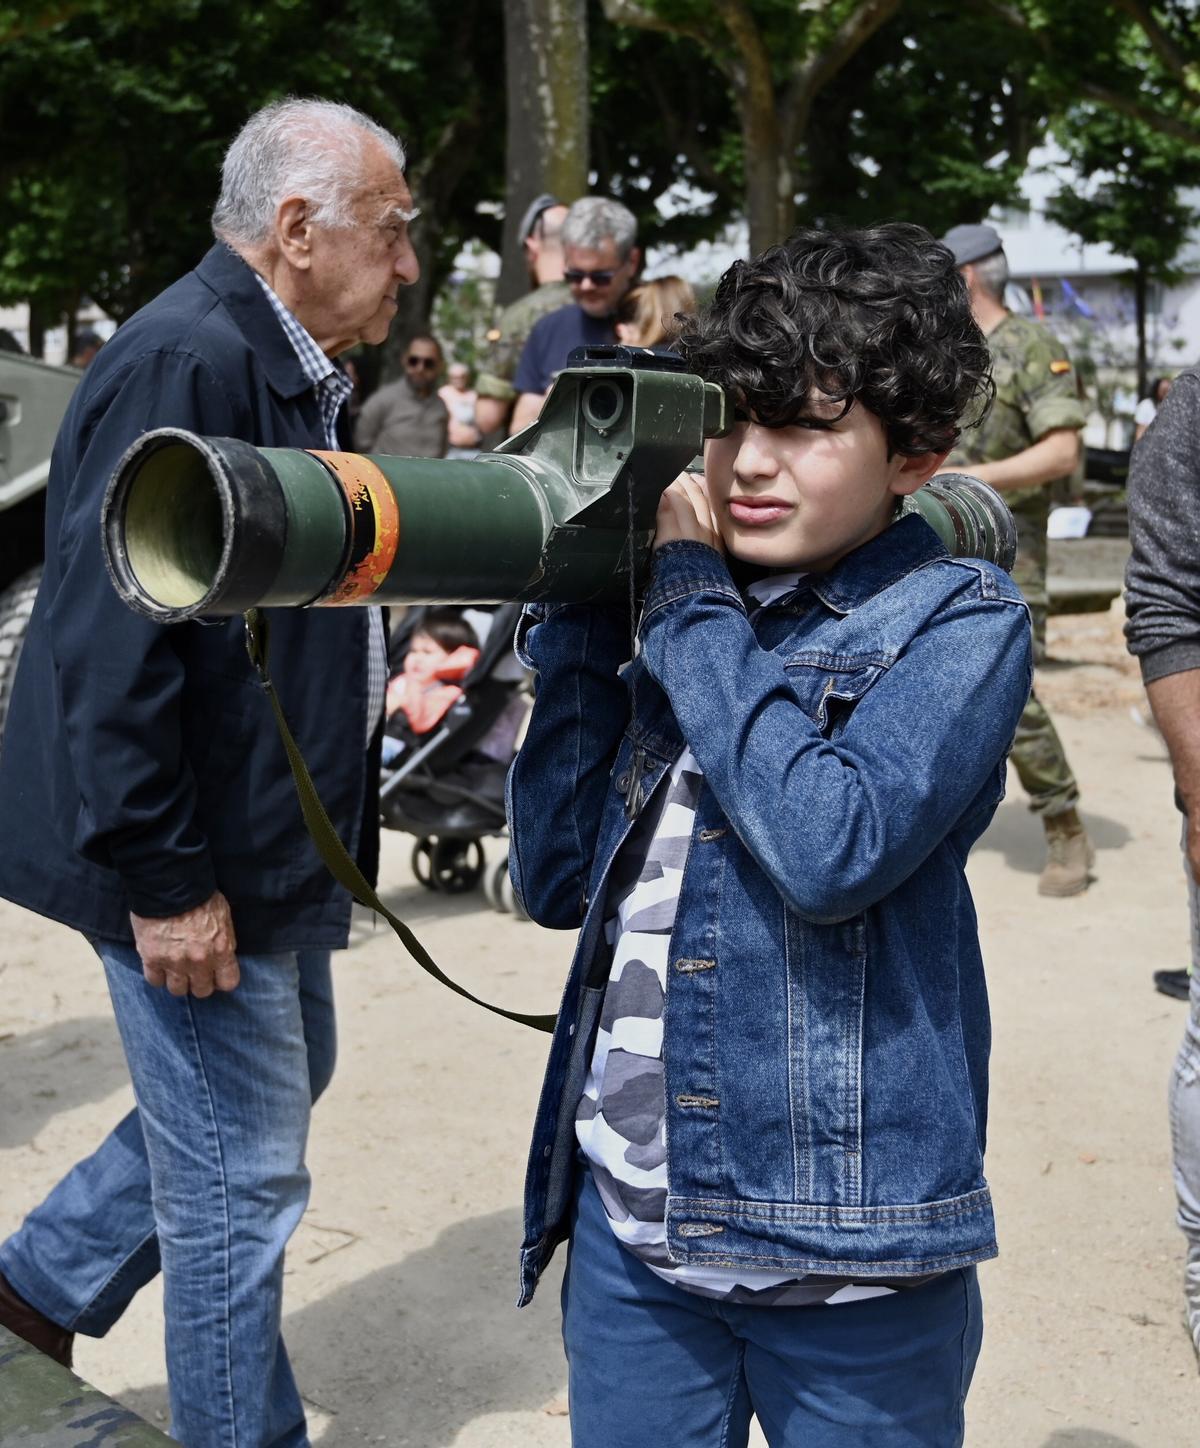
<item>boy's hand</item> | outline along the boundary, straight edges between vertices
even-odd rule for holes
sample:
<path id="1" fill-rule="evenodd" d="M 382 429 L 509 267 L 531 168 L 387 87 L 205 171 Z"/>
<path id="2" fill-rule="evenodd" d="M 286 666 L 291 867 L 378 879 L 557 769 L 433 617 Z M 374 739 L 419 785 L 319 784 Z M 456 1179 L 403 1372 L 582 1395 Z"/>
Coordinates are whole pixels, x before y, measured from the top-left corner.
<path id="1" fill-rule="evenodd" d="M 677 541 L 695 541 L 712 548 L 719 553 L 724 554 L 723 544 L 715 523 L 703 479 L 693 473 L 683 473 L 662 494 L 656 515 L 656 532 L 653 545 L 654 551 L 667 543 Z"/>

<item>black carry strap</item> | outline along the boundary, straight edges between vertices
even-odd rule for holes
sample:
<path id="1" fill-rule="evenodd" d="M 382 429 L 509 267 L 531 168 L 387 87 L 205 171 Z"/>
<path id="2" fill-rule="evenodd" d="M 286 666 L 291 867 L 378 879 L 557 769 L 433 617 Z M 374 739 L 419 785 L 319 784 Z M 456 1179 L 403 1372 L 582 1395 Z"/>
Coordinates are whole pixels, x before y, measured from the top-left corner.
<path id="1" fill-rule="evenodd" d="M 437 965 L 409 927 L 385 906 L 341 841 L 322 804 L 301 753 L 288 726 L 276 690 L 269 673 L 269 619 L 255 607 L 244 614 L 248 652 L 269 699 L 291 769 L 305 824 L 325 866 L 360 904 L 384 917 L 413 959 L 430 975 L 456 994 L 494 1014 L 543 1032 L 552 1033 L 557 1016 L 527 1014 L 499 1007 L 482 1000 L 447 976 Z"/>

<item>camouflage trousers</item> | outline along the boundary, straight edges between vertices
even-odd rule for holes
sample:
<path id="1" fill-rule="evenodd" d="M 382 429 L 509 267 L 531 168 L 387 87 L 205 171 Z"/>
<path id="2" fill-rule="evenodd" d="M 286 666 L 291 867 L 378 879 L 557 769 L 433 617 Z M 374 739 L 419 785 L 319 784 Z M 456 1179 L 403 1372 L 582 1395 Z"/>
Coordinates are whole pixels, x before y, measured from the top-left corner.
<path id="1" fill-rule="evenodd" d="M 1033 812 L 1047 817 L 1059 814 L 1075 806 L 1079 797 L 1078 785 L 1066 757 L 1064 747 L 1048 712 L 1032 692 L 1016 729 L 1011 758 L 1021 783 L 1029 798 L 1029 807 Z M 1044 661 L 1047 606 L 1044 593 L 1044 577 L 1041 581 L 1043 591 L 1041 598 L 1014 572 L 1014 578 L 1026 594 L 1032 613 L 1035 663 Z"/>

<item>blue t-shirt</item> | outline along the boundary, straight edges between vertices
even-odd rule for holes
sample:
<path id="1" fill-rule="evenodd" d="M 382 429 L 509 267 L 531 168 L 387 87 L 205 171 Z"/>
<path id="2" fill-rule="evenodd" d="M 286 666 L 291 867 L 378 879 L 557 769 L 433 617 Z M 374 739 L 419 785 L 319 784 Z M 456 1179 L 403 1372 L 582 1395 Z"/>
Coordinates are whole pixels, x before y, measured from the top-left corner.
<path id="1" fill-rule="evenodd" d="M 556 374 L 565 367 L 570 353 L 575 347 L 612 345 L 617 341 L 612 317 L 595 318 L 583 311 L 577 304 L 571 303 L 540 318 L 531 330 L 521 354 L 514 382 L 517 393 L 546 393 Z"/>

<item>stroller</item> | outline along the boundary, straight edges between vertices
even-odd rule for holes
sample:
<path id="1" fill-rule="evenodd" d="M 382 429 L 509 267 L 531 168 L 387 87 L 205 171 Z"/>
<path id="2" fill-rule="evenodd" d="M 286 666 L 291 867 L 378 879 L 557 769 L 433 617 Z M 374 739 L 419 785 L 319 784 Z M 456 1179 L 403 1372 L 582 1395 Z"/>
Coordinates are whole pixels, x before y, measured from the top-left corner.
<path id="1" fill-rule="evenodd" d="M 485 837 L 500 837 L 507 831 L 503 786 L 528 706 L 525 674 L 512 652 L 512 641 L 521 609 L 519 604 L 505 604 L 492 610 L 470 609 L 471 621 L 491 619 L 478 659 L 461 683 L 462 694 L 427 735 L 418 735 L 392 764 L 383 766 L 380 791 L 381 824 L 416 836 L 411 858 L 413 873 L 425 888 L 454 894 L 470 891 L 482 882 L 489 903 L 499 911 L 523 915 L 508 878 L 507 857 L 488 866 L 481 841 Z M 393 672 L 400 666 L 413 634 L 419 632 L 426 608 L 412 607 L 393 634 L 389 644 L 389 665 Z"/>

